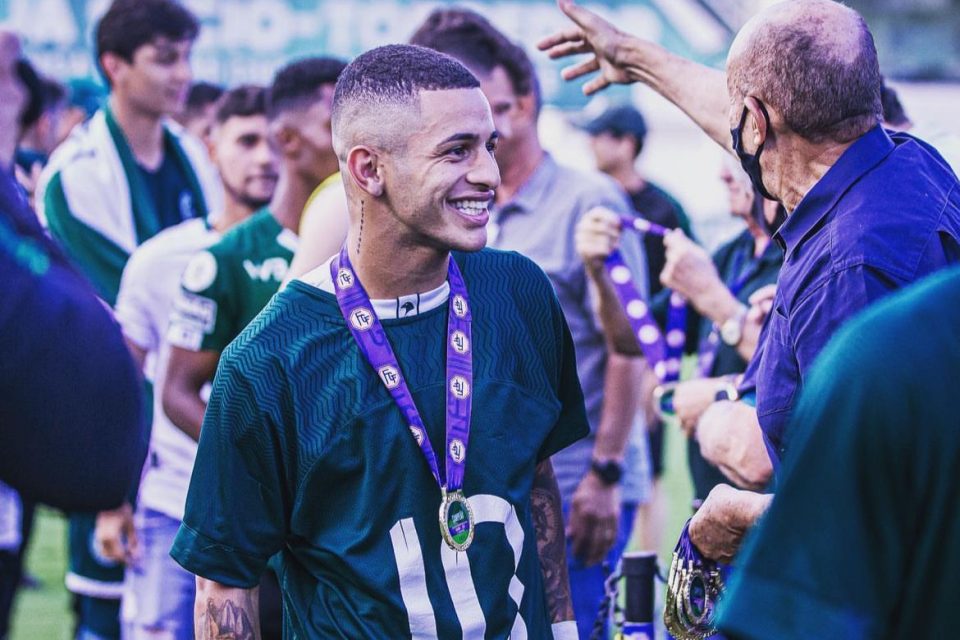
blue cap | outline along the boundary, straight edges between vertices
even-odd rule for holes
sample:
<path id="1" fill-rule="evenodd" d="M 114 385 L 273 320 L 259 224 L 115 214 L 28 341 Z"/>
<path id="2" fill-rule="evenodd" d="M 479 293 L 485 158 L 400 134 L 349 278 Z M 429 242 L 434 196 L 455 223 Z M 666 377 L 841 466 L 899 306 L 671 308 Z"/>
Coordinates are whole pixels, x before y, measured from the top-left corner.
<path id="1" fill-rule="evenodd" d="M 633 106 L 627 104 L 610 107 L 597 117 L 582 126 L 585 131 L 592 135 L 608 132 L 617 136 L 630 135 L 642 142 L 647 132 L 646 123 L 641 113 Z"/>

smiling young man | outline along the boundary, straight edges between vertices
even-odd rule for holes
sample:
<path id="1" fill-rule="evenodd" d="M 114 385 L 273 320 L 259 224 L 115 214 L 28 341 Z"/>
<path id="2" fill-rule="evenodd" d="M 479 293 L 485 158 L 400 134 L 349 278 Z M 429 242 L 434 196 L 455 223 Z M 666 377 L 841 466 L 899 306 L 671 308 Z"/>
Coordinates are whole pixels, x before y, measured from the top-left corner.
<path id="1" fill-rule="evenodd" d="M 39 214 L 70 260 L 91 281 L 98 295 L 109 304 L 114 305 L 124 265 L 135 248 L 163 229 L 221 208 L 220 182 L 201 143 L 181 132 L 168 118 L 181 110 L 191 78 L 189 55 L 200 26 L 193 15 L 173 0 L 114 0 L 98 24 L 95 37 L 99 66 L 110 88 L 109 104 L 84 125 L 76 127 L 70 137 L 56 150 L 40 178 L 36 199 Z M 93 539 L 95 514 L 71 515 L 69 589 L 78 596 L 80 638 L 118 638 L 117 607 L 122 590 L 123 568 L 96 553 Z"/>
<path id="2" fill-rule="evenodd" d="M 207 411 L 184 520 L 171 553 L 198 577 L 196 638 L 259 638 L 256 583 L 268 560 L 278 552 L 288 638 L 575 637 L 565 566 L 563 528 L 558 494 L 548 456 L 588 432 L 571 339 L 548 279 L 531 262 L 516 254 L 486 250 L 488 210 L 500 177 L 493 155 L 497 138 L 489 107 L 474 76 L 453 59 L 418 47 L 392 44 L 360 55 L 341 75 L 334 100 L 333 131 L 349 201 L 350 229 L 341 254 L 283 290 L 224 353 Z"/>

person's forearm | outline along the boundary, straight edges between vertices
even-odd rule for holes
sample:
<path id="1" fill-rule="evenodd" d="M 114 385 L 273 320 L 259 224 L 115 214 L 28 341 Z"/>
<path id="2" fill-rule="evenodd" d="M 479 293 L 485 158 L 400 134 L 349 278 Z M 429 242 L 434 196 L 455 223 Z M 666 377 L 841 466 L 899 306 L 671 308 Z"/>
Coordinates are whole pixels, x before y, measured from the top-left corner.
<path id="1" fill-rule="evenodd" d="M 651 42 L 631 37 L 623 39 L 616 55 L 617 62 L 634 81 L 645 83 L 683 111 L 709 136 L 727 151 L 732 151 L 729 118 L 729 101 L 725 73 L 678 56 Z"/>
<path id="2" fill-rule="evenodd" d="M 537 537 L 537 546 L 544 583 L 545 597 L 552 624 L 574 619 L 566 556 L 566 544 L 560 493 L 551 463 L 548 459 L 538 464 L 531 493 L 531 510 Z"/>
<path id="3" fill-rule="evenodd" d="M 609 349 L 614 352 L 626 356 L 638 356 L 642 355 L 639 343 L 634 335 L 630 324 L 604 268 L 600 267 L 589 267 L 585 270 L 595 287 L 597 313 Z"/>
<path id="4" fill-rule="evenodd" d="M 715 285 L 702 294 L 690 299 L 690 301 L 697 310 L 717 325 L 721 325 L 728 320 L 734 317 L 745 307 L 719 279 Z"/>
<path id="5" fill-rule="evenodd" d="M 259 587 L 244 589 L 229 587 L 197 576 L 197 584 L 194 615 L 195 640 L 217 640 L 223 638 L 230 638 L 236 640 L 260 640 L 261 636 L 259 614 Z"/>
<path id="6" fill-rule="evenodd" d="M 169 377 L 164 387 L 162 401 L 164 412 L 174 425 L 195 441 L 199 440 L 204 414 L 206 410 L 206 404 L 201 398 L 199 391 L 182 387 Z"/>
<path id="7" fill-rule="evenodd" d="M 704 458 L 716 466 L 732 481 L 742 488 L 757 489 L 761 488 L 769 481 L 773 471 L 765 446 L 761 429 L 754 408 L 736 402 L 732 406 L 735 410 L 722 424 L 700 425 L 696 431 Z"/>
<path id="8" fill-rule="evenodd" d="M 600 422 L 596 430 L 593 456 L 598 459 L 622 460 L 640 406 L 643 369 L 643 359 L 612 353 L 608 356 L 605 372 L 603 399 Z"/>

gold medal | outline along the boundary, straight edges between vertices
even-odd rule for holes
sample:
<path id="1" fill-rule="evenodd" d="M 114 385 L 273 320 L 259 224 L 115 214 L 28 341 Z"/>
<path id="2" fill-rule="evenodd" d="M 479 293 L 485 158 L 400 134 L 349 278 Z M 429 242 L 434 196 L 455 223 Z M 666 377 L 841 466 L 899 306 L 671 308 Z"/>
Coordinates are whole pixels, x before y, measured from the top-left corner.
<path id="1" fill-rule="evenodd" d="M 449 493 L 443 487 L 442 492 L 442 499 L 439 511 L 439 521 L 442 538 L 452 550 L 463 552 L 469 547 L 473 540 L 475 523 L 472 508 L 460 489 Z"/>

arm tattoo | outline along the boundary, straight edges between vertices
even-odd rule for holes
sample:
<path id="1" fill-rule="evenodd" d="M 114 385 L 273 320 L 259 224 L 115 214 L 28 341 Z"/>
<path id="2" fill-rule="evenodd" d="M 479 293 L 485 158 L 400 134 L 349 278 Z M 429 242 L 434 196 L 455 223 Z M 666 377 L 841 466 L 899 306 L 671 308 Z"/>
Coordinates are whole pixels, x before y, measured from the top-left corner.
<path id="1" fill-rule="evenodd" d="M 537 537 L 537 545 L 544 582 L 544 586 L 547 606 L 553 623 L 574 619 L 566 558 L 566 545 L 560 495 L 556 479 L 549 459 L 540 463 L 537 467 L 531 494 L 531 510 Z"/>
<path id="2" fill-rule="evenodd" d="M 195 609 L 195 636 L 197 640 L 260 640 L 258 602 L 257 594 L 251 590 L 240 590 L 230 589 L 230 594 L 211 594 L 203 603 L 198 599 Z"/>

